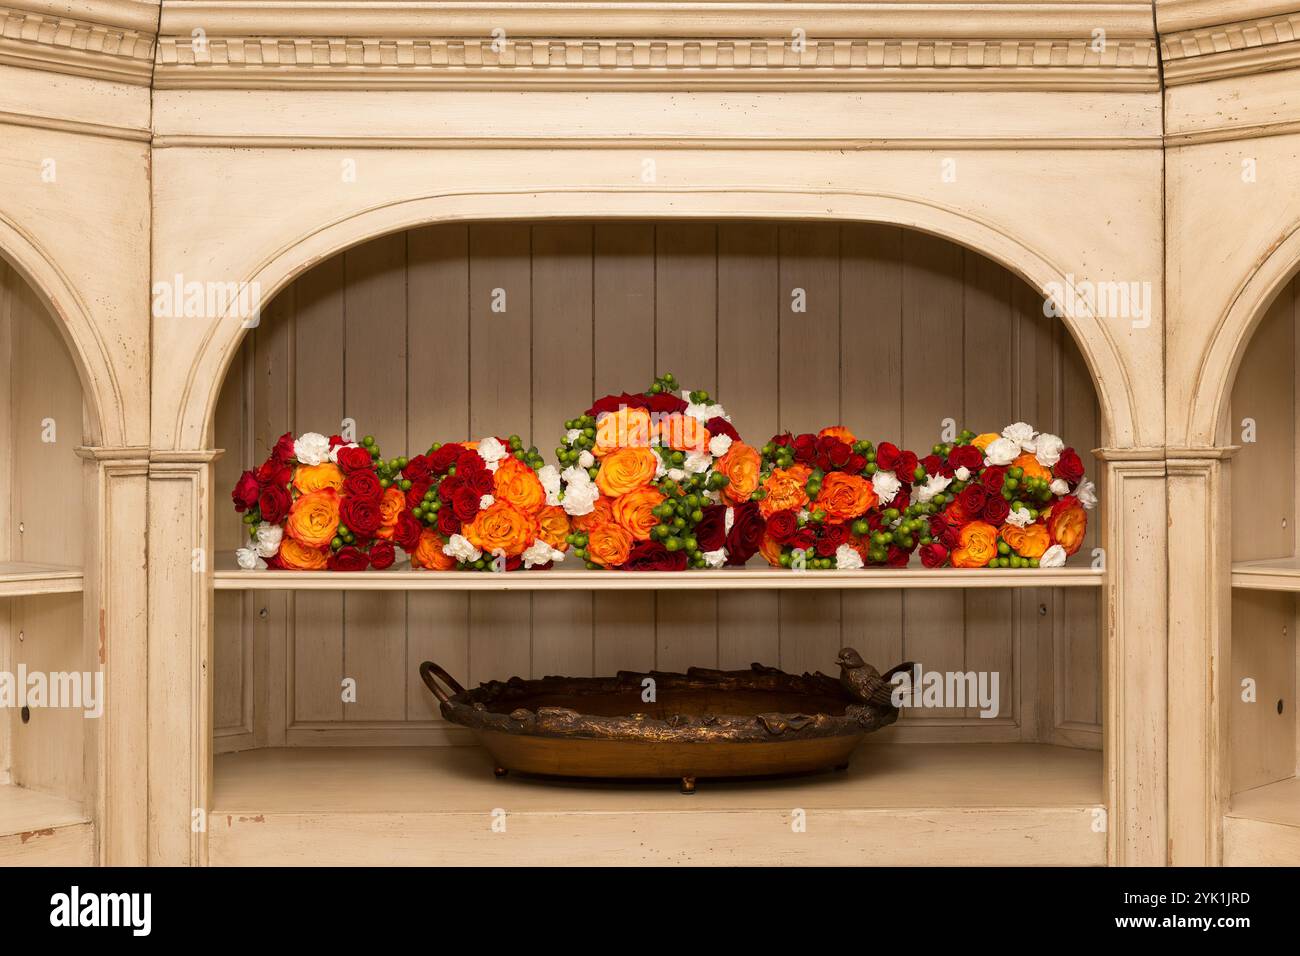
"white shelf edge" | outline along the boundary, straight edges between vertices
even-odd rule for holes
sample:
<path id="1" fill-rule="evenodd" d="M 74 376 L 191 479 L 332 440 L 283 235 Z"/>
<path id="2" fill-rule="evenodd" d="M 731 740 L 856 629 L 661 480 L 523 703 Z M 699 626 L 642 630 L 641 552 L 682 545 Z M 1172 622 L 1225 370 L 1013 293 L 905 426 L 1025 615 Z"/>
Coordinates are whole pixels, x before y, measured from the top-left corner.
<path id="1" fill-rule="evenodd" d="M 82 569 L 75 567 L 18 562 L 0 562 L 0 598 L 62 593 L 78 593 L 84 590 L 84 574 Z"/>
<path id="2" fill-rule="evenodd" d="M 1231 571 L 1231 584 L 1234 589 L 1241 589 L 1279 591 L 1300 591 L 1300 568 L 1294 558 L 1280 558 L 1238 562 L 1233 563 Z"/>

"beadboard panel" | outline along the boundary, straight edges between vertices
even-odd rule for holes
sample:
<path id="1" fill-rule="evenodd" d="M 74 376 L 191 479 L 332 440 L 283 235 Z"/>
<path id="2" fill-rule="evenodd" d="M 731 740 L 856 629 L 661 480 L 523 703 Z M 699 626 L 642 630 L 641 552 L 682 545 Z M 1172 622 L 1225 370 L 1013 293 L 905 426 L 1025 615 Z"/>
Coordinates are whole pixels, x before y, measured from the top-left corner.
<path id="1" fill-rule="evenodd" d="M 86 532 L 82 522 L 82 462 L 75 452 L 84 430 L 82 391 L 76 367 L 54 321 L 28 284 L 0 259 L 0 560 L 82 567 Z M 12 783 L 79 801 L 85 799 L 83 762 L 86 722 L 80 710 L 33 707 L 29 721 L 24 723 L 17 708 L 0 711 L 0 777 L 7 773 Z M 0 599 L 0 670 L 15 673 L 23 665 L 31 672 L 85 671 L 80 593 Z"/>
<path id="2" fill-rule="evenodd" d="M 216 416 L 218 487 L 224 491 L 287 430 L 333 432 L 349 417 L 391 457 L 469 435 L 518 433 L 550 456 L 568 418 L 605 392 L 645 387 L 657 372 L 672 371 L 688 387 L 707 388 L 726 406 L 746 438 L 757 446 L 778 430 L 805 430 L 841 421 L 863 437 L 902 441 L 925 454 L 946 419 L 988 429 L 1021 418 L 1059 433 L 1083 452 L 1100 444 L 1096 394 L 1078 351 L 1060 323 L 1044 317 L 1038 293 L 991 260 L 942 239 L 886 225 L 776 222 L 566 223 L 444 224 L 383 237 L 322 262 L 276 298 L 228 375 Z M 745 666 L 756 660 L 794 670 L 831 670 L 837 648 L 852 643 L 883 667 L 911 658 L 934 670 L 998 670 L 1001 717 L 982 721 L 975 708 L 910 712 L 937 739 L 1043 739 L 1099 747 L 1100 595 L 1034 589 L 980 592 L 500 594 L 216 594 L 216 746 L 231 751 L 286 732 L 290 743 L 426 742 L 446 735 L 414 666 L 434 658 L 467 683 L 520 674 L 593 674 L 625 669 Z M 218 551 L 238 547 L 242 526 L 223 500 L 217 522 Z M 276 685 L 275 650 L 252 639 L 260 627 L 282 642 L 283 684 Z M 358 701 L 343 705 L 339 687 L 348 676 L 357 681 Z"/>
<path id="3" fill-rule="evenodd" d="M 1300 340 L 1300 282 L 1300 278 L 1286 285 L 1264 315 L 1244 356 L 1232 392 L 1230 441 L 1241 446 L 1232 462 L 1231 528 L 1233 561 L 1289 557 L 1297 553 L 1296 500 L 1297 454 L 1300 449 L 1300 391 L 1296 387 Z M 1296 630 L 1299 625 L 1295 593 L 1234 589 L 1229 722 L 1231 788 L 1234 793 L 1294 777 L 1300 761 L 1300 735 L 1297 731 L 1297 683 L 1300 670 Z M 1244 680 L 1254 680 L 1254 700 L 1243 700 Z"/>

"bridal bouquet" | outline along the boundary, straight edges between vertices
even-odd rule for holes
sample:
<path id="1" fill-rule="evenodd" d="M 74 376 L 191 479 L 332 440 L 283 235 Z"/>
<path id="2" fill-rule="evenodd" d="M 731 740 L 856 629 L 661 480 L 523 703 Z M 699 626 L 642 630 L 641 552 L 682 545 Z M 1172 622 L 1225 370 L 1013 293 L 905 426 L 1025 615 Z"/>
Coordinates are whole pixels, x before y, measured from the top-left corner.
<path id="1" fill-rule="evenodd" d="M 399 463 L 383 461 L 374 439 L 368 436 L 358 443 L 310 432 L 296 437 L 288 432 L 279 439 L 267 460 L 257 469 L 243 472 L 231 496 L 248 530 L 249 544 L 237 551 L 238 563 L 246 569 L 361 571 L 371 567 L 382 569 L 391 566 L 396 558 L 394 534 L 406 501 L 393 484 Z"/>
<path id="2" fill-rule="evenodd" d="M 413 566 L 438 571 L 456 570 L 503 571 L 550 568 L 568 550 L 569 521 L 559 503 L 559 476 L 553 466 L 544 466 L 535 448 L 524 449 L 519 436 L 506 438 L 488 437 L 476 442 L 434 443 L 426 453 L 401 462 L 400 483 L 404 507 L 396 533 Z"/>
<path id="3" fill-rule="evenodd" d="M 940 506 L 930 519 L 928 533 L 921 541 L 921 558 L 926 567 L 988 568 L 1060 568 L 1081 546 L 1087 527 L 1087 511 L 1097 503 L 1095 487 L 1085 476 L 1081 457 L 1057 436 L 1039 432 L 1021 421 L 995 433 L 978 434 L 964 430 L 954 442 L 936 445 L 924 462 L 931 473 L 932 501 Z"/>
<path id="4" fill-rule="evenodd" d="M 590 568 L 638 571 L 716 567 L 726 564 L 741 564 L 756 552 L 761 536 L 762 521 L 752 497 L 757 488 L 760 460 L 757 450 L 742 443 L 725 410 L 704 391 L 680 391 L 674 375 L 665 373 L 643 393 L 604 396 L 581 415 L 565 423 L 566 432 L 555 452 L 562 468 L 560 500 L 574 527 L 568 541 Z"/>

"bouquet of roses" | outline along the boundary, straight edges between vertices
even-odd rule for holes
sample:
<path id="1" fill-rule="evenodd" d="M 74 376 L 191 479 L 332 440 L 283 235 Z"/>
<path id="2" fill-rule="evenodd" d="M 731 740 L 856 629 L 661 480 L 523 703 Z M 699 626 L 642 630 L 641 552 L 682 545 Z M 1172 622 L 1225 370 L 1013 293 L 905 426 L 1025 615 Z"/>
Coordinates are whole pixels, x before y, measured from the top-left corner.
<path id="1" fill-rule="evenodd" d="M 846 427 L 832 426 L 815 433 L 776 435 L 762 450 L 762 470 L 757 499 L 767 527 L 760 551 L 773 567 L 852 570 L 870 564 L 905 567 L 925 524 L 917 518 L 911 500 L 912 482 L 923 476 L 915 454 L 885 441 L 876 447 L 869 441 L 857 439 Z"/>
<path id="2" fill-rule="evenodd" d="M 1086 512 L 1097 503 L 1095 485 L 1085 477 L 1081 457 L 1057 436 L 1039 432 L 1021 421 L 995 433 L 979 434 L 964 430 L 954 442 L 936 445 L 922 464 L 931 475 L 929 501 L 938 506 L 920 548 L 925 567 L 952 566 L 962 568 L 1001 567 L 1018 568 L 1059 567 L 1081 547 L 1087 524 Z"/>
<path id="3" fill-rule="evenodd" d="M 506 438 L 488 437 L 476 442 L 434 443 L 425 454 L 401 460 L 400 478 L 404 507 L 397 534 L 414 567 L 440 571 L 452 570 L 509 571 L 521 569 L 547 569 L 564 558 L 570 529 L 568 519 L 559 503 L 559 479 L 554 466 L 544 466 L 536 448 L 524 449 L 519 436 Z"/>
<path id="4" fill-rule="evenodd" d="M 634 571 L 681 570 L 743 563 L 757 551 L 763 523 L 752 497 L 757 487 L 760 459 L 757 450 L 743 443 L 723 408 L 704 391 L 680 391 L 673 374 L 664 374 L 643 393 L 605 396 L 580 416 L 565 423 L 566 433 L 556 453 L 561 466 L 561 504 L 574 525 L 569 541 L 588 567 Z"/>
<path id="5" fill-rule="evenodd" d="M 371 567 L 384 570 L 395 561 L 394 532 L 405 504 L 405 498 L 393 485 L 397 462 L 383 462 L 374 439 L 368 436 L 359 444 L 311 432 L 296 437 L 288 432 L 279 439 L 267 460 L 257 470 L 244 471 L 231 495 L 237 511 L 243 514 L 250 541 L 237 552 L 238 563 L 246 569 L 361 571 Z"/>

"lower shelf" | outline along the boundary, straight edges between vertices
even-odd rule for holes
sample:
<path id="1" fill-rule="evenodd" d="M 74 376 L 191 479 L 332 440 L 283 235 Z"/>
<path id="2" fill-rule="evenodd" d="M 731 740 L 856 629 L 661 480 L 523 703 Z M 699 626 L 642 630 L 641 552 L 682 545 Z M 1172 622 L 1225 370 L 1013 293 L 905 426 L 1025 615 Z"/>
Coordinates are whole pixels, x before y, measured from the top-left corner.
<path id="1" fill-rule="evenodd" d="M 80 568 L 19 562 L 0 562 L 0 597 L 17 597 L 56 593 L 77 593 L 83 590 L 84 575 Z"/>
<path id="2" fill-rule="evenodd" d="M 93 826 L 76 803 L 63 798 L 13 785 L 2 785 L 0 789 L 0 866 L 92 865 L 94 861 L 94 837 Z"/>
<path id="3" fill-rule="evenodd" d="M 1106 833 L 1095 825 L 1103 796 L 1100 752 L 1023 744 L 867 745 L 857 752 L 848 772 L 760 782 L 701 781 L 698 793 L 684 797 L 671 782 L 651 784 L 573 783 L 522 777 L 493 778 L 489 757 L 478 747 L 256 750 L 216 757 L 212 813 L 209 818 L 209 862 L 214 865 L 432 865 L 449 863 L 502 865 L 699 864 L 760 865 L 1105 865 Z M 798 833 L 792 823 L 801 811 L 807 828 Z M 503 817 L 504 833 L 492 828 Z"/>
<path id="4" fill-rule="evenodd" d="M 1292 778 L 1234 794 L 1224 822 L 1224 861 L 1226 865 L 1255 866 L 1300 866 L 1300 778 Z"/>

